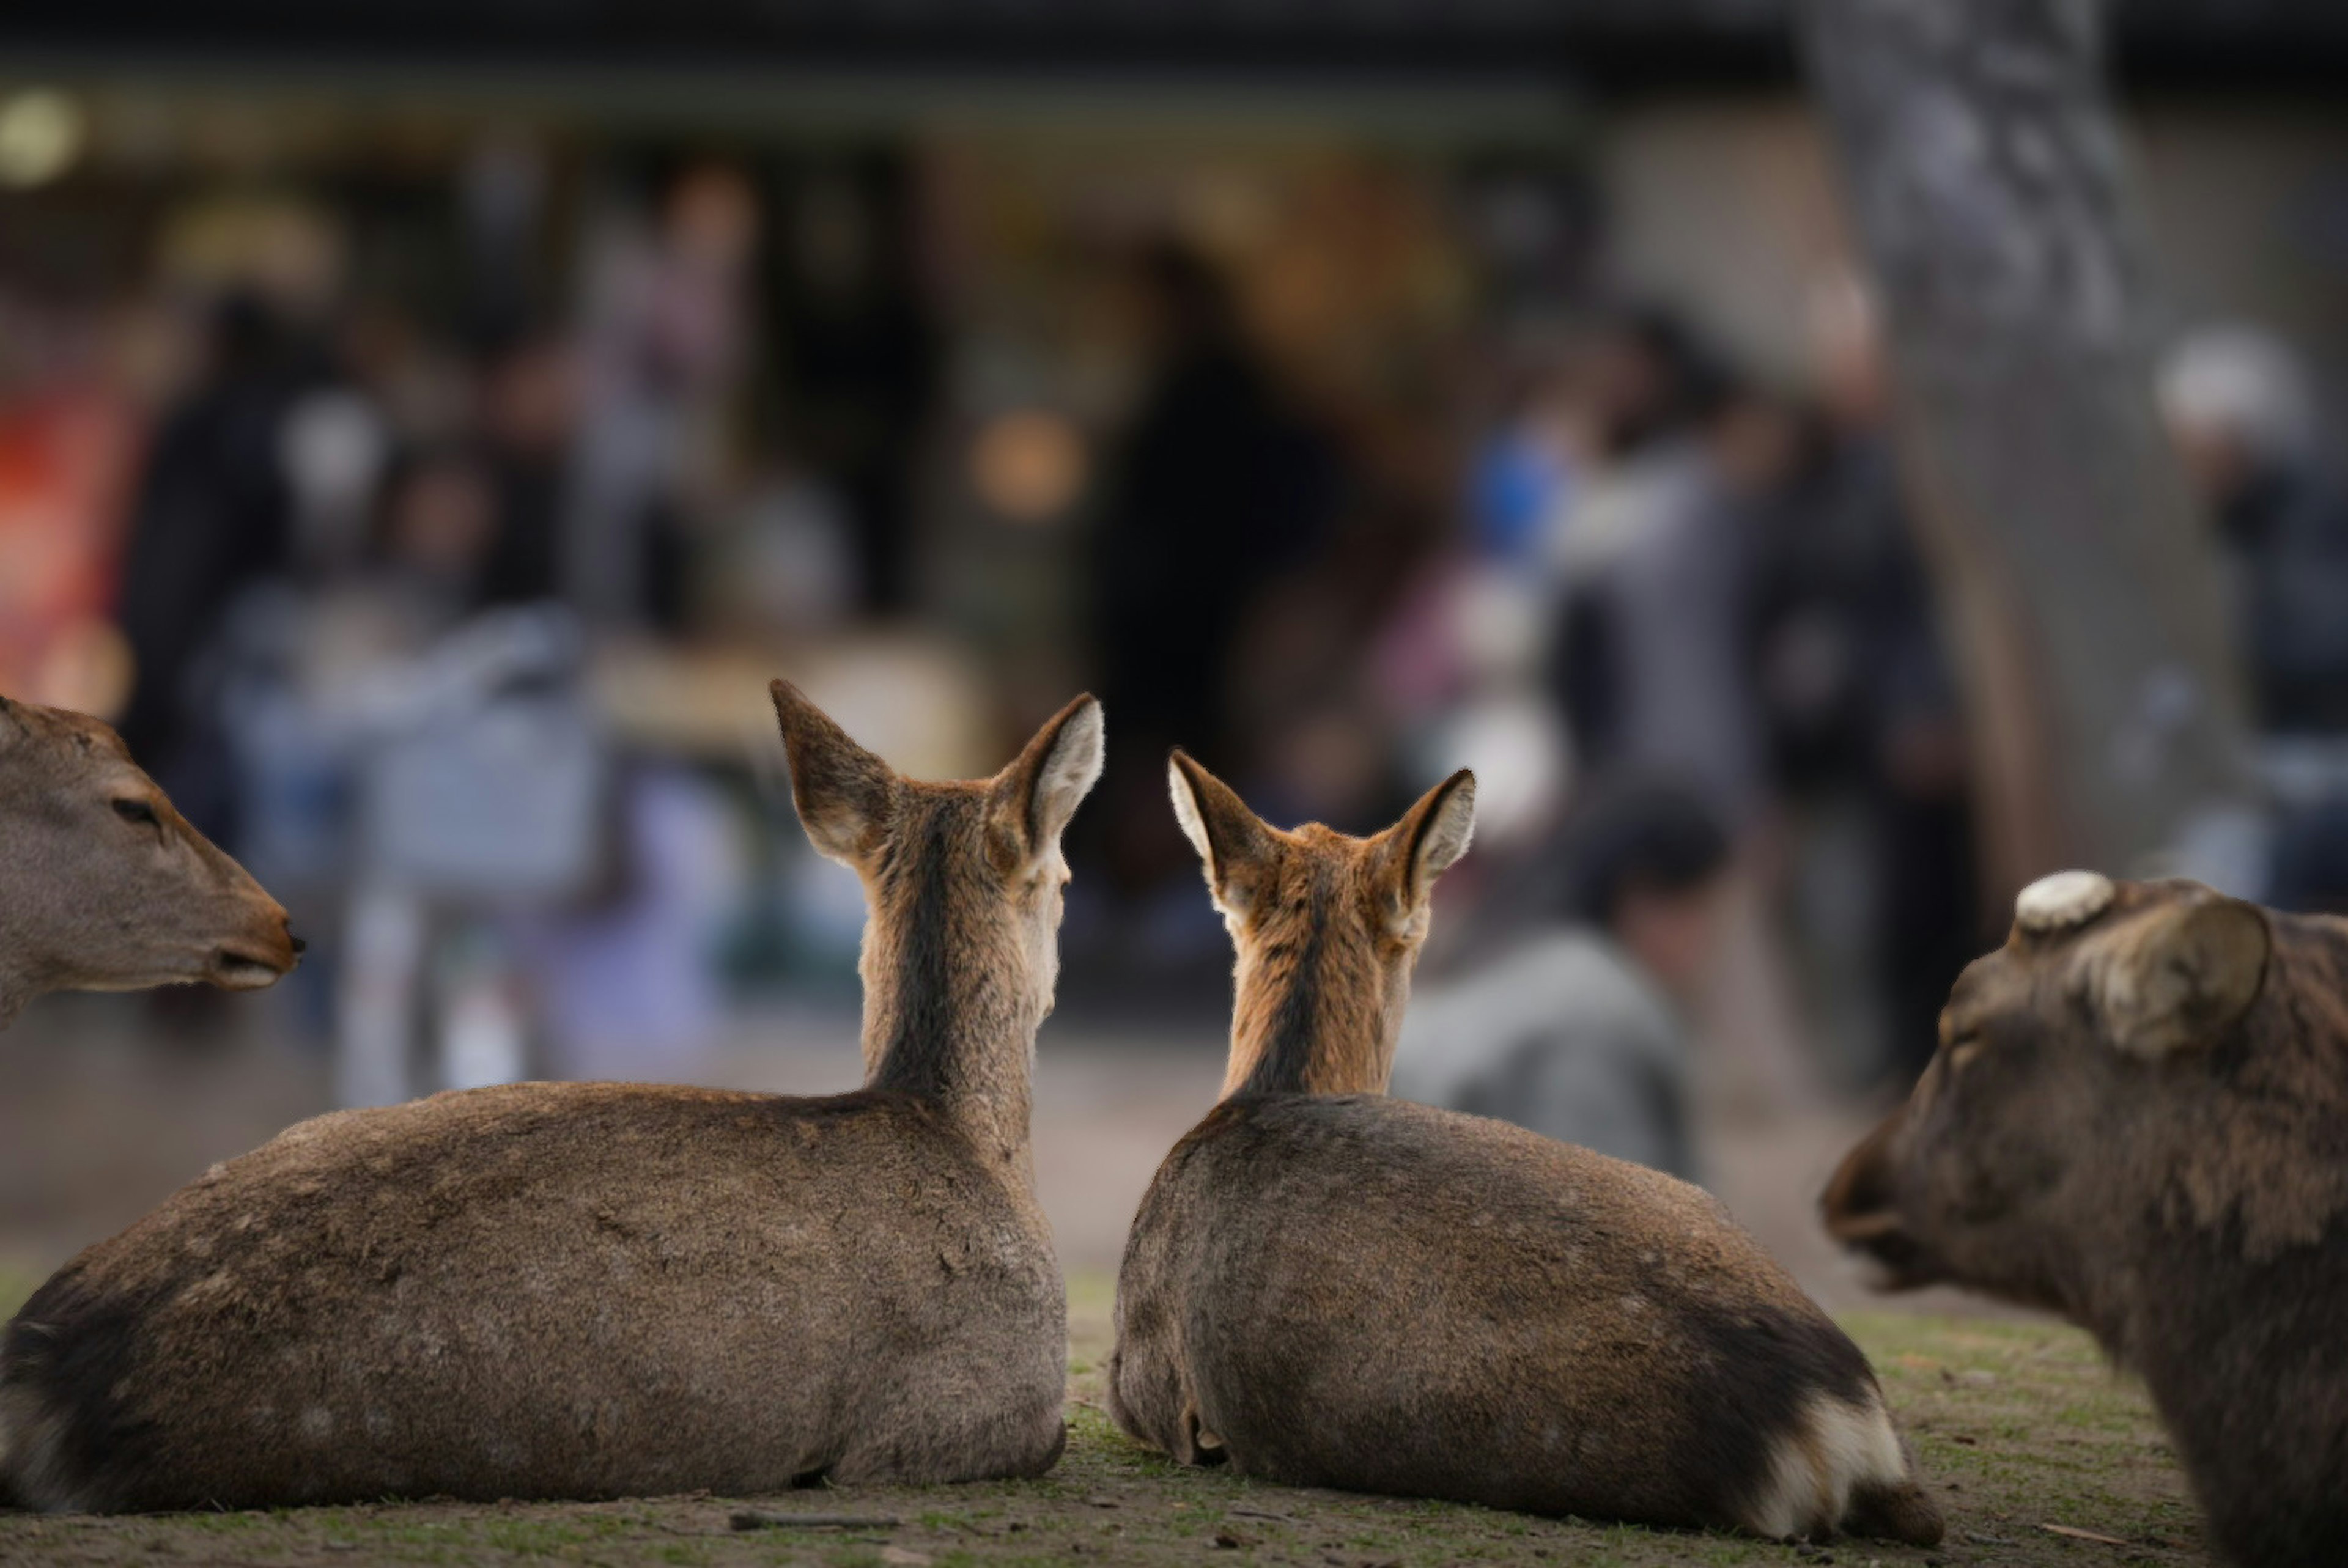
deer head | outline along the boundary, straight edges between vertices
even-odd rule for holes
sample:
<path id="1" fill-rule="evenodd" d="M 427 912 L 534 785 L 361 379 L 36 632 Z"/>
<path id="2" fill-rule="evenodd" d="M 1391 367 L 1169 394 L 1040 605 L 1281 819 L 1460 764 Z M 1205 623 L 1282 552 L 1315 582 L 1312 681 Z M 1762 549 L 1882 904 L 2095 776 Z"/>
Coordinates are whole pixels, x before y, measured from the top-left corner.
<path id="1" fill-rule="evenodd" d="M 233 990 L 265 988 L 294 968 L 302 945 L 291 934 L 286 912 L 238 864 L 199 834 L 139 768 L 114 731 L 92 717 L 0 699 L 0 1027 L 35 996 L 57 989 L 119 990 L 201 981 Z"/>
<path id="2" fill-rule="evenodd" d="M 860 965 L 865 993 L 863 1047 L 869 1085 L 931 1097 L 1006 1156 L 1025 1161 L 1035 1032 L 1054 1004 L 1063 891 L 1069 874 L 1059 845 L 1062 833 L 1102 770 L 1104 730 L 1100 703 L 1081 695 L 1047 722 L 1010 764 L 988 780 L 935 783 L 907 779 L 858 743 L 787 681 L 771 685 L 798 814 L 814 848 L 860 875 L 870 909 Z"/>
<path id="3" fill-rule="evenodd" d="M 1178 821 L 1202 859 L 1210 891 L 1232 936 L 1237 957 L 1231 1049 L 1223 1091 L 1385 1092 L 1417 954 L 1426 936 L 1434 882 L 1468 849 L 1473 825 L 1475 775 L 1462 769 L 1430 790 L 1395 825 L 1367 839 L 1355 839 L 1313 823 L 1288 833 L 1262 822 L 1220 781 L 1179 749 L 1169 758 L 1169 787 Z"/>

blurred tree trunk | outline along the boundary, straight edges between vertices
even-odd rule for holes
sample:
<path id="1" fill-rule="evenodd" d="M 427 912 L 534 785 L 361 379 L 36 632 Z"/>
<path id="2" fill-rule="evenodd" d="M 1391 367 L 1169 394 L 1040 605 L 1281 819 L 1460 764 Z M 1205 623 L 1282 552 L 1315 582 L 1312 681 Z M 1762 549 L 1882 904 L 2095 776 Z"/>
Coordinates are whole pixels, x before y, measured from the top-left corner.
<path id="1" fill-rule="evenodd" d="M 2158 423 L 2151 391 L 2152 269 L 2101 70 L 2102 7 L 2087 0 L 1801 0 L 1802 42 L 1859 247 L 1871 271 L 1890 354 L 1902 468 L 1962 667 L 1993 907 L 2029 877 L 2071 864 L 2125 874 L 2168 863 L 2209 875 L 2213 858 L 2246 861 L 2248 741 L 2216 553 Z"/>

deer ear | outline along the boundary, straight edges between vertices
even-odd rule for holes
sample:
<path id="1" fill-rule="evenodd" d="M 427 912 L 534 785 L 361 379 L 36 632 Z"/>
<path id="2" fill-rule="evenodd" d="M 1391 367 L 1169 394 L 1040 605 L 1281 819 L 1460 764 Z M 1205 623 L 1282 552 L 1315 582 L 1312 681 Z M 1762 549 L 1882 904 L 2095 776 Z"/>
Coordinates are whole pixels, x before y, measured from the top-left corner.
<path id="1" fill-rule="evenodd" d="M 2198 886 L 2133 918 L 2117 921 L 2083 945 L 2075 960 L 2077 983 L 2115 1047 L 2129 1055 L 2155 1060 L 2213 1039 L 2242 1015 L 2261 990 L 2271 948 L 2271 934 L 2264 913 L 2255 906 Z"/>
<path id="2" fill-rule="evenodd" d="M 1230 917 L 1242 914 L 1267 874 L 1277 847 L 1271 831 L 1228 786 L 1178 748 L 1169 754 L 1168 784 L 1178 823 L 1200 857 L 1210 893 L 1218 907 Z"/>
<path id="3" fill-rule="evenodd" d="M 788 764 L 795 804 L 809 840 L 821 855 L 854 867 L 860 866 L 885 837 L 894 808 L 896 775 L 879 757 L 860 746 L 791 683 L 778 678 L 770 687 Z"/>
<path id="4" fill-rule="evenodd" d="M 1399 908 L 1406 915 L 1426 904 L 1439 876 L 1465 855 L 1472 840 L 1476 784 L 1473 772 L 1462 768 L 1427 792 L 1380 840 Z"/>
<path id="5" fill-rule="evenodd" d="M 1026 857 L 1039 857 L 1056 844 L 1077 808 L 1101 775 L 1105 753 L 1104 717 L 1101 703 L 1088 693 L 1073 700 L 1041 728 L 1014 762 L 998 775 L 993 787 L 993 805 L 998 820 L 1008 826 Z"/>

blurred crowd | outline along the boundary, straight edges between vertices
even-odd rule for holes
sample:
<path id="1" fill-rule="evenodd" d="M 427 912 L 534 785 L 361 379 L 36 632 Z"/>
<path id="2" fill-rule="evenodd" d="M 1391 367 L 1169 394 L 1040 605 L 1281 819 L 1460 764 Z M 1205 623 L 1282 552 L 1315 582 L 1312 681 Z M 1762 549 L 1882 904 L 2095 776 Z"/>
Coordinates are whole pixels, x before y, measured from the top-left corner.
<path id="1" fill-rule="evenodd" d="M 1996 933 L 1974 856 L 1968 750 L 1951 645 L 1898 482 L 1883 345 L 1861 290 L 1818 279 L 1797 373 L 1741 365 L 1684 317 L 1561 270 L 1537 301 L 1413 251 L 1388 269 L 1443 326 L 1299 372 L 1317 287 L 1174 228 L 1074 244 L 1084 292 L 1025 299 L 1065 350 L 1060 381 L 1038 380 L 977 321 L 901 164 L 882 156 L 782 171 L 720 157 L 651 159 L 562 202 L 529 148 L 486 142 L 466 157 L 428 227 L 447 241 L 428 288 L 376 264 L 403 232 L 361 198 L 250 207 L 148 237 L 170 260 L 98 286 L 0 277 L 0 688 L 108 712 L 182 807 L 293 906 L 314 943 L 295 1022 L 335 1050 L 342 1096 L 356 1102 L 534 1071 L 645 1071 L 709 1037 L 745 994 L 848 985 L 857 892 L 798 847 L 768 756 L 741 741 L 761 696 L 743 670 L 830 672 L 855 709 L 961 713 L 974 769 L 1080 685 L 1106 700 L 1111 761 L 1076 833 L 1069 985 L 1131 1001 L 1228 961 L 1161 784 L 1167 747 L 1190 749 L 1272 819 L 1370 829 L 1452 766 L 1479 770 L 1478 855 L 1450 880 L 1399 1085 L 1688 1172 L 1691 1063 L 1766 1105 L 1906 1079 L 1930 1050 L 1949 982 Z M 2321 460 L 2319 401 L 2286 347 L 2246 328 L 2186 335 L 2157 389 L 2227 560 L 2284 816 L 2275 897 L 2317 906 L 2348 888 L 2348 512 Z M 1409 226 L 1368 182 L 1342 209 L 1354 236 Z"/>

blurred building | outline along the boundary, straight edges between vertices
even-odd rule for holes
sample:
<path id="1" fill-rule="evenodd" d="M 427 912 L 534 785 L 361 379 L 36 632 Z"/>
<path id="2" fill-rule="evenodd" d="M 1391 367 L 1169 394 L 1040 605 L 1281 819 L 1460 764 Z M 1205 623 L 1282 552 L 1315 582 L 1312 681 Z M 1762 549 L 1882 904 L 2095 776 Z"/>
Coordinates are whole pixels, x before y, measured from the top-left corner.
<path id="1" fill-rule="evenodd" d="M 1221 941 L 1167 815 L 1149 748 L 1187 743 L 1273 815 L 1364 828 L 1461 760 L 1528 785 L 1511 809 L 1536 835 L 1571 774 L 1528 655 L 1549 606 L 1507 590 L 1538 556 L 1519 537 L 1552 500 L 1543 380 L 1591 313 L 1626 301 L 1670 307 L 1758 388 L 1807 389 L 1818 296 L 1849 272 L 1829 169 L 1797 82 L 1780 0 L 1438 0 L 1172 7 L 1118 0 L 983 6 L 937 0 L 354 5 L 100 3 L 0 14 L 0 689 L 115 712 L 199 816 L 232 833 L 239 790 L 220 710 L 226 631 L 255 583 L 370 578 L 359 602 L 421 640 L 489 606 L 558 598 L 588 623 L 600 708 L 626 762 L 690 773 L 715 794 L 656 790 L 662 812 L 716 797 L 755 827 L 760 872 L 710 940 L 738 972 L 843 977 L 855 897 L 801 864 L 759 738 L 755 680 L 788 667 L 911 771 L 971 772 L 1081 685 L 1105 683 L 1118 761 L 1086 820 L 1079 900 L 1115 897 L 1119 918 L 1072 921 L 1071 986 L 1155 956 L 1219 967 Z M 2333 387 L 2348 354 L 2348 116 L 2337 103 L 2348 15 L 2322 4 L 2134 0 L 2116 8 L 2114 52 L 2178 322 L 2250 318 L 2291 339 Z M 1446 563 L 1466 552 L 1493 569 L 1459 586 Z"/>

